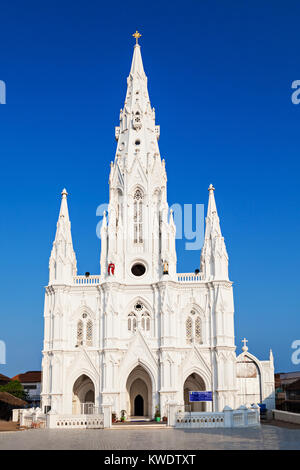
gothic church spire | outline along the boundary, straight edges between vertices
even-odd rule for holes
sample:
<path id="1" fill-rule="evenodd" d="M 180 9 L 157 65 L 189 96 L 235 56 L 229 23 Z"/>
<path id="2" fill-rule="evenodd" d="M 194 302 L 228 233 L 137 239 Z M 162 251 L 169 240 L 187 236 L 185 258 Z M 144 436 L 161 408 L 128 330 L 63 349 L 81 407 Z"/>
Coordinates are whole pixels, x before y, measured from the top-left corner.
<path id="1" fill-rule="evenodd" d="M 70 284 L 73 282 L 73 278 L 77 273 L 77 263 L 72 241 L 71 228 L 71 223 L 69 217 L 67 198 L 68 193 L 67 193 L 66 189 L 63 189 L 60 209 L 55 238 L 49 262 L 49 284 Z"/>
<path id="2" fill-rule="evenodd" d="M 209 193 L 208 209 L 207 212 L 205 234 L 204 244 L 201 253 L 201 272 L 203 272 L 204 280 L 228 280 L 228 256 L 223 236 L 221 232 L 220 223 L 217 211 L 214 193 L 215 189 L 212 184 L 208 187 Z"/>

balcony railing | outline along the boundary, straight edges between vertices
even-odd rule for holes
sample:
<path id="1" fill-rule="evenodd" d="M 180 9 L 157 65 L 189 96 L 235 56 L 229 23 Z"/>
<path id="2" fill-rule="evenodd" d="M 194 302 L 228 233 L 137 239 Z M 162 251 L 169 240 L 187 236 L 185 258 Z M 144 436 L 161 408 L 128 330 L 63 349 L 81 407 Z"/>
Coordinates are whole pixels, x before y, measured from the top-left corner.
<path id="1" fill-rule="evenodd" d="M 177 277 L 178 282 L 198 282 L 202 280 L 202 275 L 201 273 L 197 274 L 193 273 L 179 273 L 178 272 Z"/>
<path id="2" fill-rule="evenodd" d="M 92 275 L 86 276 L 84 275 L 74 276 L 74 284 L 77 285 L 98 285 L 100 284 L 101 276 L 99 275 Z M 177 276 L 177 281 L 183 283 L 189 283 L 200 282 L 202 279 L 202 275 L 201 273 L 197 274 L 193 273 L 178 273 Z"/>
<path id="3" fill-rule="evenodd" d="M 96 285 L 100 284 L 100 275 L 92 275 L 86 276 L 84 275 L 74 276 L 74 284 L 77 285 Z"/>

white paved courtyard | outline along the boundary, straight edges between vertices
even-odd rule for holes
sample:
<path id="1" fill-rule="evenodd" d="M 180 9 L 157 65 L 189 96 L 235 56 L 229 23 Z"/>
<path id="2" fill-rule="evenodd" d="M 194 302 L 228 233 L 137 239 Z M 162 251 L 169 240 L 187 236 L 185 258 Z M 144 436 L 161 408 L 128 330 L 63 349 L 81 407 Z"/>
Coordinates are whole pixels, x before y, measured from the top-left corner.
<path id="1" fill-rule="evenodd" d="M 39 449 L 84 450 L 138 450 L 142 449 L 175 450 L 179 449 L 190 450 L 201 450 L 208 449 L 213 450 L 224 449 L 228 450 L 281 449 L 300 449 L 300 428 L 292 429 L 284 427 L 269 425 L 263 425 L 258 429 L 208 429 L 196 430 L 153 429 L 95 430 L 31 430 L 12 432 L 0 432 L 0 450 L 29 449 L 35 450 Z"/>

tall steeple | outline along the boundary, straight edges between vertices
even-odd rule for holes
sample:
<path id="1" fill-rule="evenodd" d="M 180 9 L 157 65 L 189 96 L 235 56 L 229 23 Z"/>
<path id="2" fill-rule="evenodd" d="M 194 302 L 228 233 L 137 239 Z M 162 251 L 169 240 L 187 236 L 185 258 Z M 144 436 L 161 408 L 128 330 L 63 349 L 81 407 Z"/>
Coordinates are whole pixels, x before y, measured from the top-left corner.
<path id="1" fill-rule="evenodd" d="M 73 278 L 77 273 L 77 263 L 72 241 L 71 230 L 71 223 L 69 217 L 67 198 L 68 193 L 67 193 L 66 189 L 63 189 L 60 209 L 55 238 L 49 262 L 49 284 L 70 284 L 73 282 Z"/>
<path id="2" fill-rule="evenodd" d="M 136 42 L 134 49 L 130 72 L 127 81 L 127 89 L 124 106 L 120 111 L 120 126 L 116 128 L 115 136 L 118 142 L 115 161 L 122 168 L 126 167 L 130 169 L 135 159 L 139 159 L 144 169 L 153 164 L 153 158 L 154 154 L 159 157 L 159 150 L 157 142 L 160 130 L 155 124 L 155 110 L 151 106 L 147 85 L 148 81 L 144 70 L 140 45 Z"/>
<path id="3" fill-rule="evenodd" d="M 217 211 L 214 194 L 215 189 L 212 184 L 208 187 L 209 195 L 208 208 L 207 212 L 205 234 L 204 244 L 201 253 L 201 271 L 204 275 L 204 280 L 208 281 L 213 280 L 228 280 L 228 256 L 223 236 L 221 232 L 220 223 Z"/>
<path id="4" fill-rule="evenodd" d="M 117 142 L 115 159 L 111 166 L 109 181 L 110 189 L 110 197 L 108 211 L 108 222 L 107 231 L 102 235 L 101 273 L 107 277 L 108 273 L 104 273 L 104 267 L 112 263 L 116 266 L 114 278 L 135 282 L 139 279 L 132 277 L 131 266 L 138 258 L 145 268 L 145 275 L 140 279 L 157 281 L 163 274 L 163 262 L 169 262 L 168 241 L 174 234 L 168 221 L 169 211 L 167 200 L 165 162 L 161 159 L 158 143 L 160 128 L 155 122 L 155 110 L 151 107 L 146 77 L 141 54 L 141 48 L 137 41 L 141 34 L 137 32 L 133 35 L 136 39 L 130 71 L 127 81 L 127 88 L 124 106 L 120 111 L 120 125 L 114 129 Z M 176 257 L 173 253 L 173 266 L 171 272 L 176 272 Z"/>

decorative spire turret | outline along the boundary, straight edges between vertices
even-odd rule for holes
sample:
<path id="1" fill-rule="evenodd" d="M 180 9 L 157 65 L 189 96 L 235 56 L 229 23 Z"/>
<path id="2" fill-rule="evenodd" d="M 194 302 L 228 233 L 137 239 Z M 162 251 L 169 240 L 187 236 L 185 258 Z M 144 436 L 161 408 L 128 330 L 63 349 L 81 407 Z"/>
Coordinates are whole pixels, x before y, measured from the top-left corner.
<path id="1" fill-rule="evenodd" d="M 73 278 L 77 273 L 77 263 L 72 241 L 71 228 L 71 223 L 69 217 L 67 198 L 68 194 L 65 187 L 61 193 L 62 196 L 60 209 L 55 238 L 49 262 L 49 284 L 73 284 Z"/>
<path id="2" fill-rule="evenodd" d="M 211 183 L 208 189 L 209 195 L 208 207 L 206 220 L 205 237 L 204 243 L 201 254 L 201 271 L 204 275 L 204 280 L 228 280 L 228 256 L 223 236 L 221 232 L 220 223 L 217 211 L 214 194 L 215 189 Z"/>
<path id="3" fill-rule="evenodd" d="M 106 211 L 103 212 L 103 217 L 101 229 L 100 233 L 101 243 L 101 254 L 100 258 L 101 274 L 104 277 L 107 271 L 107 263 L 108 265 L 107 258 L 107 242 L 108 244 L 107 235 L 107 222 Z"/>

